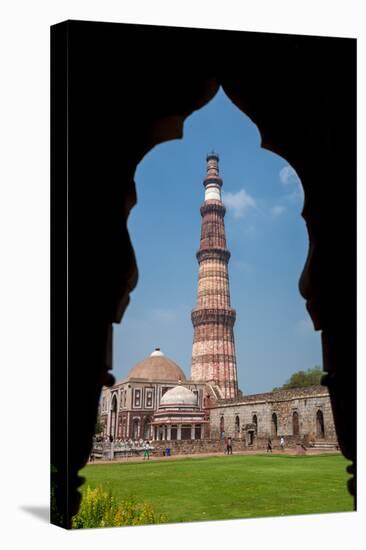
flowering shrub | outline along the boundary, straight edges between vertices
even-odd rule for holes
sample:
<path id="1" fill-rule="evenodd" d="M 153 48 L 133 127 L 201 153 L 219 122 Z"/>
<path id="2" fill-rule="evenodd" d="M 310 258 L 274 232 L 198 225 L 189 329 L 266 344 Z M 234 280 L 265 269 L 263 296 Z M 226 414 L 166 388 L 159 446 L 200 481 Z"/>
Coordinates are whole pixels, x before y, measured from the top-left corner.
<path id="1" fill-rule="evenodd" d="M 110 491 L 106 491 L 100 486 L 92 489 L 88 486 L 83 497 L 80 509 L 78 513 L 73 519 L 73 528 L 87 528 L 108 527 L 134 525 L 156 524 L 166 522 L 166 517 L 161 514 L 157 514 L 153 508 L 149 503 L 137 503 L 132 496 L 121 502 L 117 501 Z"/>

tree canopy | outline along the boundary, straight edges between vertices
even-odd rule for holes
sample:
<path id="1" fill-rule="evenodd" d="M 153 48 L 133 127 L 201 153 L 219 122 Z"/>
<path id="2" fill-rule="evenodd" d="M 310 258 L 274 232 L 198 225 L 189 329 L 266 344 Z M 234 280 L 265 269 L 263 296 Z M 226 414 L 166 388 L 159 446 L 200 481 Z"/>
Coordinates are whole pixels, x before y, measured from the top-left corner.
<path id="1" fill-rule="evenodd" d="M 99 413 L 98 411 L 98 413 L 96 423 L 94 431 L 95 434 L 99 434 L 103 431 L 104 427 L 104 423 L 102 422 L 101 417 Z"/>
<path id="2" fill-rule="evenodd" d="M 306 387 L 320 384 L 321 378 L 324 373 L 323 372 L 320 366 L 316 366 L 305 371 L 300 370 L 292 375 L 287 382 L 280 387 L 276 387 L 271 391 L 278 391 L 286 389 L 295 388 Z"/>

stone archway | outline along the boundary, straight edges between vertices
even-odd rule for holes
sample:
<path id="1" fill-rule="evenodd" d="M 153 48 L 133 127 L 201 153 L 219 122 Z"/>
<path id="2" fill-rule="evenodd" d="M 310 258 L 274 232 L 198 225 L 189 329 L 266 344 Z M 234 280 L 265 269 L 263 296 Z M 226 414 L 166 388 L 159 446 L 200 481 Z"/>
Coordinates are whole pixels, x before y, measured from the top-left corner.
<path id="1" fill-rule="evenodd" d="M 134 418 L 132 424 L 132 438 L 133 440 L 137 440 L 139 438 L 140 434 L 140 419 L 136 418 Z"/>
<path id="2" fill-rule="evenodd" d="M 275 438 L 276 436 L 277 438 L 278 426 L 277 414 L 273 412 L 271 419 L 271 436 Z"/>
<path id="3" fill-rule="evenodd" d="M 120 322 L 129 300 L 129 294 L 137 282 L 137 267 L 127 228 L 127 218 L 136 201 L 134 174 L 137 164 L 152 147 L 166 140 L 181 138 L 185 118 L 208 102 L 221 84 L 229 99 L 256 124 L 262 137 L 262 146 L 280 155 L 294 167 L 303 185 L 305 196 L 303 214 L 309 233 L 309 252 L 300 283 L 300 288 L 316 330 L 322 331 L 325 383 L 329 388 L 338 440 L 343 454 L 356 464 L 356 388 L 355 195 L 355 44 L 353 40 L 210 30 L 111 24 L 70 21 L 52 28 L 52 218 L 52 242 L 62 257 L 66 231 L 72 243 L 65 261 L 52 258 L 52 281 L 70 281 L 67 323 L 63 314 L 64 286 L 53 294 L 52 308 L 60 312 L 52 326 L 52 434 L 51 449 L 55 495 L 65 526 L 69 526 L 80 502 L 78 471 L 84 466 L 89 456 L 101 387 L 113 385 L 112 366 L 112 324 Z M 160 61 L 152 67 L 146 65 L 146 48 L 140 39 L 141 29 L 149 46 L 149 54 Z M 291 85 L 278 79 L 279 72 L 291 74 Z M 77 404 L 81 391 L 86 397 L 83 410 Z M 71 64 L 65 49 L 66 41 L 73 56 Z M 67 127 L 69 121 L 73 131 L 69 141 Z M 66 97 L 71 98 L 73 107 L 69 112 Z M 66 358 L 66 337 L 71 344 Z M 69 457 L 64 456 L 64 448 L 71 449 Z M 348 486 L 355 493 L 354 478 Z M 121 55 L 124 60 L 124 70 L 120 71 Z M 64 508 L 70 494 L 71 506 Z M 70 211 L 67 196 L 73 200 Z M 63 374 L 67 362 L 68 377 Z M 176 63 L 169 62 L 172 54 Z M 166 47 L 169 42 L 169 61 Z"/>
<path id="4" fill-rule="evenodd" d="M 294 436 L 298 436 L 299 434 L 299 416 L 297 412 L 295 410 L 293 413 L 292 422 L 293 434 Z"/>
<path id="5" fill-rule="evenodd" d="M 235 437 L 239 437 L 241 433 L 240 426 L 240 419 L 238 415 L 236 415 L 235 420 Z"/>
<path id="6" fill-rule="evenodd" d="M 146 417 L 144 420 L 143 428 L 143 432 L 142 436 L 144 440 L 150 439 L 151 435 L 151 424 L 152 420 L 151 417 Z"/>
<path id="7" fill-rule="evenodd" d="M 221 439 L 224 438 L 225 434 L 225 423 L 223 414 L 220 418 L 220 437 Z"/>
<path id="8" fill-rule="evenodd" d="M 321 438 L 321 439 L 325 438 L 325 433 L 324 416 L 322 411 L 318 410 L 316 414 L 316 434 L 317 438 Z"/>
<path id="9" fill-rule="evenodd" d="M 114 441 L 116 439 L 117 429 L 117 398 L 116 394 L 114 394 L 111 401 L 110 425 L 109 436 L 110 434 L 113 438 Z"/>
<path id="10" fill-rule="evenodd" d="M 258 419 L 256 414 L 255 413 L 252 417 L 252 422 L 255 426 L 255 430 L 257 434 L 258 431 Z"/>

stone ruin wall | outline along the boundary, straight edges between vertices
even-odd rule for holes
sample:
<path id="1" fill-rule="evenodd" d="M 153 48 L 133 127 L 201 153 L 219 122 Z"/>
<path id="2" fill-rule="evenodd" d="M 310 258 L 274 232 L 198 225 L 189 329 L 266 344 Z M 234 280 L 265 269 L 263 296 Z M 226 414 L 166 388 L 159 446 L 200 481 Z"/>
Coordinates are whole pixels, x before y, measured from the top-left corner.
<path id="1" fill-rule="evenodd" d="M 257 416 L 258 425 L 256 438 L 254 443 L 256 447 L 266 446 L 269 435 L 276 446 L 281 435 L 283 435 L 287 446 L 295 446 L 297 442 L 301 441 L 305 443 L 319 439 L 316 433 L 316 415 L 318 410 L 322 411 L 324 420 L 325 441 L 335 442 L 337 440 L 328 390 L 321 386 L 312 386 L 314 387 L 260 394 L 244 397 L 242 402 L 219 404 L 210 410 L 210 438 L 215 439 L 220 437 L 220 418 L 224 416 L 224 428 L 225 434 L 231 435 L 234 439 L 243 440 L 244 427 L 252 423 L 253 415 Z M 299 422 L 299 436 L 293 436 L 293 414 L 296 410 L 298 414 Z M 272 437 L 271 433 L 272 417 L 273 412 L 277 414 L 277 438 Z M 240 433 L 236 432 L 236 419 L 238 415 L 240 420 Z"/>
<path id="2" fill-rule="evenodd" d="M 206 454 L 212 454 L 216 453 L 220 454 L 224 454 L 226 448 L 224 439 L 202 439 L 204 440 L 158 441 L 152 441 L 151 444 L 153 448 L 153 456 L 156 457 L 163 456 L 166 448 L 170 447 L 172 456 L 177 455 Z M 233 452 L 248 451 L 260 448 L 265 448 L 267 443 L 267 438 L 260 440 L 255 446 L 249 447 L 244 440 L 234 438 L 232 444 Z M 289 438 L 286 442 L 286 448 L 297 447 L 297 439 Z M 278 441 L 273 441 L 273 449 L 280 449 L 279 439 Z"/>
<path id="3" fill-rule="evenodd" d="M 285 438 L 286 447 L 295 447 L 300 443 L 307 445 L 312 441 L 336 442 L 337 440 L 328 390 L 322 386 L 313 386 L 313 387 L 244 396 L 239 403 L 230 400 L 218 402 L 209 409 L 209 424 L 205 430 L 205 439 L 192 441 L 186 440 L 168 442 L 174 454 L 219 453 L 224 451 L 224 442 L 220 437 L 220 418 L 224 416 L 224 432 L 233 438 L 233 447 L 234 451 L 265 448 L 270 434 L 274 450 L 279 447 L 279 439 L 282 434 Z M 253 444 L 249 446 L 249 439 L 245 429 L 247 425 L 252 424 L 253 414 L 257 416 L 258 428 Z M 316 435 L 316 415 L 318 410 L 322 411 L 324 420 L 325 436 L 322 440 Z M 153 444 L 158 455 L 162 454 L 168 443 L 164 441 L 154 441 Z M 294 435 L 292 419 L 295 411 L 299 414 L 299 435 Z M 272 413 L 277 414 L 277 438 L 271 435 Z M 240 431 L 236 431 L 236 419 L 238 415 Z M 100 417 L 107 422 L 107 416 L 103 413 Z"/>
<path id="4" fill-rule="evenodd" d="M 167 447 L 170 447 L 172 455 L 185 455 L 207 453 L 224 453 L 225 447 L 225 442 L 218 440 L 203 439 L 201 440 L 196 440 L 152 441 L 151 444 L 154 449 L 153 452 L 153 456 L 163 456 L 163 453 Z"/>

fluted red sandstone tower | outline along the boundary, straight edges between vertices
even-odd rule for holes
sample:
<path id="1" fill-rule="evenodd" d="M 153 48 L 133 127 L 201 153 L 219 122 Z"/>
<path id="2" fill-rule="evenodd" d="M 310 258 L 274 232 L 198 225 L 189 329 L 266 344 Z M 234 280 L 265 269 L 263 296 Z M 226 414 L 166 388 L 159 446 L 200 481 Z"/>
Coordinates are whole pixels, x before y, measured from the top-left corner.
<path id="1" fill-rule="evenodd" d="M 199 264 L 198 293 L 197 304 L 191 315 L 194 331 L 191 377 L 194 380 L 204 380 L 214 385 L 221 398 L 230 399 L 236 399 L 238 394 L 236 358 L 233 329 L 236 316 L 235 310 L 231 308 L 230 303 L 228 264 L 230 253 L 226 246 L 226 242 L 224 222 L 225 208 L 221 200 L 221 187 L 223 182 L 219 175 L 219 155 L 213 152 L 207 155 L 207 174 L 204 180 L 205 192 L 205 200 L 200 210 L 202 218 L 202 224 L 200 246 L 197 256 Z"/>

